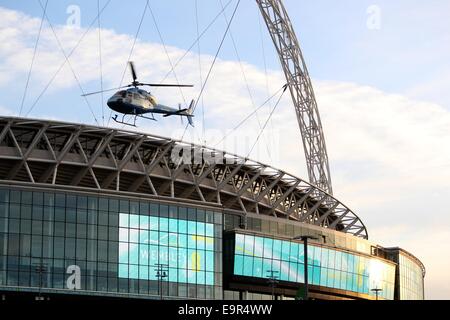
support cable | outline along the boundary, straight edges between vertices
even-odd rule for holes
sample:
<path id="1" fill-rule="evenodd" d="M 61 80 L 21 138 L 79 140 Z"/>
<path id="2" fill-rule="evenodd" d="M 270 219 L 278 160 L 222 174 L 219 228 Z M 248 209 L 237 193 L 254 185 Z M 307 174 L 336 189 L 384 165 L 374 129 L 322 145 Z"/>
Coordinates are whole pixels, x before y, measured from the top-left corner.
<path id="1" fill-rule="evenodd" d="M 50 27 L 61 52 L 63 55 L 77 83 L 79 88 L 90 111 L 97 125 L 99 125 L 99 123 L 91 106 L 88 100 L 84 95 L 85 93 L 83 89 L 80 81 L 74 70 L 72 65 L 69 60 L 69 58 L 64 49 L 57 35 L 55 30 L 46 13 L 44 13 L 44 15 Z M 41 2 L 41 0 L 38 1 L 42 9 L 44 10 L 44 8 Z"/>
<path id="2" fill-rule="evenodd" d="M 250 87 L 240 56 L 232 31 L 231 29 L 230 32 L 230 37 L 232 41 L 233 47 L 238 61 L 243 79 L 245 83 L 246 87 L 253 109 L 256 109 L 256 106 L 253 95 L 251 91 Z M 262 129 L 262 125 L 258 114 L 256 111 L 256 119 L 260 130 Z M 269 158 L 272 160 L 272 158 L 270 150 L 267 141 L 266 142 L 266 147 Z M 226 13 L 227 12 L 223 12 L 223 16 L 224 16 L 226 22 L 228 23 L 228 19 Z M 219 0 L 220 3 L 223 8 L 223 5 L 222 0 Z"/>
<path id="3" fill-rule="evenodd" d="M 213 146 L 216 147 L 226 139 L 230 134 L 234 132 L 238 129 L 249 119 L 258 111 L 264 107 L 267 104 L 276 96 L 283 90 L 283 94 L 286 91 L 287 85 L 285 85 L 281 88 L 271 96 L 257 108 L 254 110 L 242 120 L 229 132 L 218 142 Z"/>
<path id="4" fill-rule="evenodd" d="M 160 40 L 163 45 L 164 50 L 171 67 L 174 76 L 177 84 L 179 85 L 180 84 L 176 73 L 175 70 L 174 66 L 167 50 L 167 48 L 161 32 L 152 9 L 148 1 L 147 2 L 147 6 L 151 14 L 153 22 L 158 33 Z M 187 103 L 181 87 L 178 87 L 180 93 L 182 97 L 185 104 L 186 105 L 188 104 Z"/>
<path id="5" fill-rule="evenodd" d="M 25 116 L 28 116 L 40 100 L 45 93 L 66 64 L 68 60 L 64 60 L 52 77 L 47 83 L 44 88 L 35 100 L 28 111 Z M 90 31 L 92 27 L 95 23 L 99 17 L 110 3 L 111 1 L 112 0 L 108 0 L 106 4 L 105 4 L 100 12 L 100 15 L 97 15 L 83 34 L 68 55 L 69 59 L 78 47 L 84 38 Z"/>
<path id="6" fill-rule="evenodd" d="M 148 4 L 148 0 L 146 0 L 146 4 L 145 4 L 144 8 L 137 31 L 136 31 L 131 49 L 123 72 L 122 75 L 120 83 L 118 87 L 121 87 L 123 83 L 124 79 L 128 66 L 128 61 L 130 61 L 133 53 L 138 36 L 140 32 L 145 15 L 147 10 Z M 112 114 L 112 110 L 110 110 L 107 125 L 108 126 L 110 122 Z"/>
<path id="7" fill-rule="evenodd" d="M 286 85 L 283 87 L 283 91 L 273 108 L 270 114 L 263 127 L 258 135 L 256 140 L 249 152 L 247 156 L 247 158 L 249 158 L 254 149 L 263 133 L 266 127 L 273 115 L 282 98 L 288 87 L 288 85 Z"/>
<path id="8" fill-rule="evenodd" d="M 211 27 L 216 22 L 223 12 L 229 5 L 233 0 L 229 0 L 227 4 L 225 5 L 225 9 L 221 10 L 213 19 L 197 38 L 190 46 L 185 52 L 176 62 L 173 67 L 176 68 L 179 64 L 188 54 L 192 49 L 204 35 Z M 172 72 L 174 70 L 169 70 L 163 78 L 160 83 L 164 82 L 167 78 Z"/>
<path id="9" fill-rule="evenodd" d="M 238 0 L 236 6 L 234 10 L 231 18 L 229 22 L 222 38 L 219 46 L 216 53 L 213 61 L 206 76 L 205 81 L 197 98 L 194 105 L 193 110 L 194 112 L 196 108 L 199 100 L 203 94 L 205 88 L 207 84 L 218 57 L 230 28 L 233 20 L 235 16 L 241 0 Z M 187 124 L 184 130 L 181 140 L 183 139 L 186 132 L 189 124 Z"/>
<path id="10" fill-rule="evenodd" d="M 204 98 L 202 95 L 201 99 L 202 117 L 202 138 L 201 136 L 202 144 L 206 145 L 205 132 L 205 121 Z M 200 39 L 197 43 L 198 55 L 199 73 L 200 85 L 203 86 L 202 62 L 201 59 L 201 50 Z M 197 39 L 199 39 L 199 25 L 198 4 L 198 0 L 195 0 L 195 11 Z M 222 9 L 224 10 L 224 8 L 222 5 Z"/>
<path id="11" fill-rule="evenodd" d="M 101 30 L 100 9 L 100 0 L 97 0 L 97 4 L 98 22 L 98 27 L 99 57 L 100 77 L 101 98 L 102 121 L 102 123 L 103 127 L 105 125 L 104 108 L 103 102 L 104 102 L 103 81 L 103 76 L 102 55 L 102 49 L 101 34 Z"/>
<path id="12" fill-rule="evenodd" d="M 39 29 L 38 34 L 34 48 L 33 56 L 31 62 L 30 68 L 28 74 L 25 87 L 24 92 L 22 99 L 19 113 L 19 117 L 20 117 L 22 112 L 28 89 L 29 83 L 31 76 L 37 51 L 38 45 L 40 38 L 43 26 L 44 20 L 46 13 L 48 2 L 48 0 L 47 0 L 45 4 L 45 6 L 41 20 Z"/>

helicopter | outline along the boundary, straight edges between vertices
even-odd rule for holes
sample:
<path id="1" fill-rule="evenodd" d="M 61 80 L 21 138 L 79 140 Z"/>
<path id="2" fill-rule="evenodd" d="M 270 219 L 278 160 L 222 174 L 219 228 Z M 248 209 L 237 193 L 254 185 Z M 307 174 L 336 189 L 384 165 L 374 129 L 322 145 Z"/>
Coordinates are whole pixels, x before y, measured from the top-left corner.
<path id="1" fill-rule="evenodd" d="M 125 125 L 136 127 L 136 120 L 138 117 L 150 120 L 158 121 L 154 118 L 154 114 L 161 114 L 165 117 L 176 116 L 186 117 L 190 125 L 194 127 L 193 118 L 193 111 L 196 100 L 192 100 L 188 108 L 182 109 L 180 103 L 178 109 L 163 105 L 158 103 L 156 99 L 151 93 L 141 89 L 139 87 L 143 86 L 156 87 L 193 87 L 193 85 L 163 84 L 142 83 L 137 80 L 137 76 L 133 61 L 128 62 L 133 80 L 132 84 L 116 88 L 83 94 L 83 97 L 102 93 L 115 90 L 119 90 L 113 96 L 108 99 L 107 104 L 109 108 L 121 114 L 122 114 L 122 120 L 118 119 L 119 115 L 117 113 L 112 119 L 116 122 Z M 134 120 L 133 124 L 124 121 L 126 115 L 134 115 Z M 144 116 L 151 113 L 151 117 Z"/>

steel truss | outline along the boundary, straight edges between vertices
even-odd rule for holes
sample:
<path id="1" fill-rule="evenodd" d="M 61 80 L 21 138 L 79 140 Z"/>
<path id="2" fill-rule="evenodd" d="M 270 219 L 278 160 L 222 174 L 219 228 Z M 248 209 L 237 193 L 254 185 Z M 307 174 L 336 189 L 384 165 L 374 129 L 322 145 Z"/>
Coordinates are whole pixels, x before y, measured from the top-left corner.
<path id="1" fill-rule="evenodd" d="M 332 187 L 328 159 L 322 126 L 313 88 L 303 56 L 295 33 L 293 27 L 286 10 L 281 0 L 256 0 L 269 32 L 278 53 L 279 57 L 290 91 L 302 137 L 303 144 L 310 182 L 326 192 L 332 194 Z"/>
<path id="2" fill-rule="evenodd" d="M 303 222 L 340 231 L 364 238 L 368 237 L 366 228 L 360 219 L 347 207 L 324 191 L 301 179 L 267 165 L 217 150 L 151 135 L 115 129 L 68 123 L 20 118 L 0 117 L 0 181 L 7 182 L 17 181 L 37 185 L 76 187 L 104 191 L 119 191 L 126 194 L 148 195 L 180 200 L 186 200 L 222 206 L 226 210 L 237 210 L 244 215 L 249 212 Z M 173 154 L 178 154 L 181 149 L 190 151 L 199 162 L 174 161 Z M 221 162 L 207 160 L 215 158 L 224 158 Z"/>

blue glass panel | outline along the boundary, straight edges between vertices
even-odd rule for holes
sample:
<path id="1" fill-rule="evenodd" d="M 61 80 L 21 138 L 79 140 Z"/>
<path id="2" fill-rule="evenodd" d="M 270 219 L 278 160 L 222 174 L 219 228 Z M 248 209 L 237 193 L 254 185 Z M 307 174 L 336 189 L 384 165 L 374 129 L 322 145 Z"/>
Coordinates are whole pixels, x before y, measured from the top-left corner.
<path id="1" fill-rule="evenodd" d="M 313 264 L 313 265 L 317 266 L 321 266 L 321 260 L 322 248 L 318 247 L 315 247 L 314 253 Z"/>
<path id="2" fill-rule="evenodd" d="M 129 216 L 130 215 L 121 213 L 119 216 L 119 225 L 120 227 L 124 227 L 128 228 L 129 226 Z M 128 275 L 128 272 L 127 273 Z"/>
<path id="3" fill-rule="evenodd" d="M 129 278 L 132 279 L 138 279 L 139 277 L 139 269 L 138 265 L 129 265 Z"/>
<path id="4" fill-rule="evenodd" d="M 239 255 L 235 255 L 234 258 L 234 274 L 237 275 L 243 275 L 243 260 L 244 260 L 243 256 Z"/>
<path id="5" fill-rule="evenodd" d="M 214 271 L 214 252 L 210 251 L 207 251 L 206 254 L 206 265 L 205 267 L 206 271 Z"/>
<path id="6" fill-rule="evenodd" d="M 119 277 L 122 278 L 128 278 L 128 264 L 119 264 L 119 271 L 118 269 Z"/>
<path id="7" fill-rule="evenodd" d="M 151 216 L 149 217 L 149 221 L 150 225 L 149 226 L 151 230 L 159 230 L 159 218 L 157 217 Z"/>
<path id="8" fill-rule="evenodd" d="M 173 232 L 170 232 L 169 235 L 169 246 L 172 247 L 178 247 L 178 234 Z"/>
<path id="9" fill-rule="evenodd" d="M 312 283 L 313 279 L 313 267 L 312 265 L 308 265 L 308 282 L 311 283 Z"/>
<path id="10" fill-rule="evenodd" d="M 198 251 L 199 250 L 205 250 L 205 240 L 206 240 L 204 236 L 192 236 L 195 237 L 197 246 Z"/>
<path id="11" fill-rule="evenodd" d="M 324 267 L 328 267 L 329 254 L 329 250 L 325 248 L 322 248 L 321 261 L 321 266 Z"/>
<path id="12" fill-rule="evenodd" d="M 235 253 L 238 254 L 244 254 L 244 238 L 245 236 L 241 234 L 236 234 L 235 243 Z"/>
<path id="13" fill-rule="evenodd" d="M 169 219 L 169 231 L 172 232 L 176 232 L 174 233 L 178 232 L 178 220 L 174 219 Z"/>
<path id="14" fill-rule="evenodd" d="M 336 251 L 335 256 L 335 269 L 338 270 L 343 270 L 341 269 L 342 253 L 340 251 Z"/>
<path id="15" fill-rule="evenodd" d="M 312 284 L 317 285 L 321 284 L 320 283 L 321 275 L 321 268 L 317 266 L 314 266 L 313 269 L 313 277 Z"/>
<path id="16" fill-rule="evenodd" d="M 298 258 L 300 263 L 304 263 L 304 246 L 303 244 L 299 244 L 299 249 Z"/>
<path id="17" fill-rule="evenodd" d="M 196 283 L 202 285 L 206 284 L 205 283 L 205 277 L 206 275 L 204 271 L 198 271 L 196 274 Z"/>
<path id="18" fill-rule="evenodd" d="M 188 239 L 188 235 L 186 234 L 179 234 L 178 237 L 178 243 L 179 247 L 183 248 L 187 248 Z"/>
<path id="19" fill-rule="evenodd" d="M 197 273 L 197 271 L 192 270 L 188 269 L 187 271 L 187 275 L 188 283 L 196 283 L 197 281 L 196 277 Z"/>
<path id="20" fill-rule="evenodd" d="M 129 263 L 128 258 L 129 260 L 128 249 L 128 243 L 119 243 L 119 263 L 124 263 L 128 264 Z"/>
<path id="21" fill-rule="evenodd" d="M 321 268 L 320 282 L 319 285 L 322 286 L 327 286 L 328 269 L 326 268 Z"/>
<path id="22" fill-rule="evenodd" d="M 147 266 L 140 266 L 139 269 L 139 279 L 146 280 L 150 279 L 149 278 L 149 267 Z"/>
<path id="23" fill-rule="evenodd" d="M 188 244 L 188 248 L 195 249 L 197 246 L 197 241 L 195 240 L 197 240 L 195 235 L 189 235 L 187 236 Z"/>
<path id="24" fill-rule="evenodd" d="M 187 221 L 183 220 L 179 220 L 178 223 L 178 232 L 180 233 L 187 234 Z"/>
<path id="25" fill-rule="evenodd" d="M 205 283 L 207 285 L 213 285 L 214 283 L 214 273 L 212 272 L 206 272 L 206 276 Z"/>
<path id="26" fill-rule="evenodd" d="M 172 268 L 177 268 L 178 266 L 178 252 L 177 248 L 173 247 L 169 247 L 169 253 L 168 251 L 169 257 L 169 267 Z"/>
<path id="27" fill-rule="evenodd" d="M 254 254 L 254 236 L 249 235 L 245 235 L 244 240 L 244 253 L 245 255 L 249 255 L 253 256 Z"/>
<path id="28" fill-rule="evenodd" d="M 132 264 L 136 264 L 136 266 L 139 262 L 139 245 L 137 244 L 130 243 L 129 246 L 129 263 Z"/>
<path id="29" fill-rule="evenodd" d="M 196 222 L 194 221 L 188 221 L 187 224 L 187 230 L 188 234 L 196 234 Z"/>
<path id="30" fill-rule="evenodd" d="M 130 229 L 129 232 L 129 241 L 132 243 L 138 243 L 139 241 L 139 230 L 135 229 Z"/>
<path id="31" fill-rule="evenodd" d="M 139 265 L 141 265 L 148 266 L 149 260 L 149 249 L 147 244 L 139 244 Z"/>
<path id="32" fill-rule="evenodd" d="M 158 265 L 159 256 L 159 252 L 158 248 L 160 248 L 156 245 L 150 245 L 149 248 L 150 252 L 150 256 L 149 265 L 151 266 L 155 266 L 157 263 Z"/>
<path id="33" fill-rule="evenodd" d="M 282 252 L 281 259 L 285 261 L 289 261 L 290 251 L 290 242 L 286 241 L 282 241 Z"/>
<path id="34" fill-rule="evenodd" d="M 139 225 L 140 229 L 149 229 L 149 218 L 150 217 L 146 216 L 141 215 L 140 218 L 140 223 Z"/>
<path id="35" fill-rule="evenodd" d="M 289 263 L 284 261 L 281 261 L 280 268 L 280 280 L 284 281 L 288 281 L 289 279 Z"/>
<path id="36" fill-rule="evenodd" d="M 308 265 L 313 265 L 314 256 L 315 246 L 308 245 Z"/>
<path id="37" fill-rule="evenodd" d="M 244 276 L 253 276 L 253 257 L 249 256 L 244 256 L 243 265 L 243 272 L 242 272 Z"/>
<path id="38" fill-rule="evenodd" d="M 335 251 L 333 250 L 329 250 L 328 263 L 328 268 L 333 269 L 335 269 Z"/>
<path id="39" fill-rule="evenodd" d="M 178 282 L 183 283 L 187 283 L 187 270 L 185 269 L 178 269 Z"/>
<path id="40" fill-rule="evenodd" d="M 150 231 L 149 234 L 149 243 L 155 245 L 159 244 L 159 232 L 157 231 Z"/>
<path id="41" fill-rule="evenodd" d="M 289 265 L 289 274 L 288 281 L 293 282 L 298 282 L 297 275 L 297 264 L 293 262 L 290 262 Z"/>
<path id="42" fill-rule="evenodd" d="M 127 228 L 120 228 L 119 231 L 119 241 L 124 242 L 129 242 L 129 237 L 128 239 L 129 233 L 129 229 Z"/>
<path id="43" fill-rule="evenodd" d="M 271 273 L 268 271 L 272 270 L 272 260 L 270 259 L 265 259 L 264 257 L 263 262 L 263 277 L 266 278 Z"/>
<path id="44" fill-rule="evenodd" d="M 291 247 L 290 256 L 289 260 L 295 262 L 300 262 L 299 253 L 299 244 L 297 243 L 291 243 Z"/>
<path id="45" fill-rule="evenodd" d="M 260 278 L 264 277 L 263 272 L 263 262 L 262 258 L 255 257 L 253 263 L 253 271 L 254 277 L 260 277 Z"/>
<path id="46" fill-rule="evenodd" d="M 168 258 L 168 247 L 162 246 L 160 246 L 159 249 L 159 263 L 162 264 L 167 264 L 169 263 Z"/>
<path id="47" fill-rule="evenodd" d="M 300 283 L 304 283 L 304 278 L 305 280 L 304 273 L 304 264 L 300 263 L 298 264 L 297 265 L 297 281 Z"/>
<path id="48" fill-rule="evenodd" d="M 272 256 L 273 254 L 273 259 L 281 260 L 281 241 L 279 240 L 274 240 L 273 243 L 273 249 Z"/>
<path id="49" fill-rule="evenodd" d="M 147 230 L 140 230 L 139 233 L 139 243 L 142 244 L 149 244 L 150 242 L 149 235 L 149 231 Z"/>
<path id="50" fill-rule="evenodd" d="M 169 281 L 172 282 L 177 282 L 178 280 L 178 272 L 176 268 L 169 268 L 168 277 Z"/>
<path id="51" fill-rule="evenodd" d="M 162 231 L 168 231 L 169 226 L 169 222 L 167 218 L 162 218 L 162 216 L 159 220 L 159 230 Z"/>
<path id="52" fill-rule="evenodd" d="M 214 249 L 214 238 L 210 237 L 206 237 L 205 240 L 205 249 L 208 250 L 209 250 L 213 251 Z"/>
<path id="53" fill-rule="evenodd" d="M 138 229 L 139 227 L 139 216 L 137 215 L 129 215 L 129 228 L 133 228 Z"/>
<path id="54" fill-rule="evenodd" d="M 205 236 L 205 223 L 199 222 L 197 222 L 196 225 L 196 230 L 195 234 L 202 236 Z"/>
<path id="55" fill-rule="evenodd" d="M 169 237 L 168 232 L 159 232 L 159 244 L 161 245 L 168 246 L 168 239 Z"/>
<path id="56" fill-rule="evenodd" d="M 183 248 L 178 248 L 178 268 L 182 268 L 186 269 L 187 267 L 187 249 Z"/>
<path id="57" fill-rule="evenodd" d="M 263 257 L 267 259 L 272 259 L 272 258 L 273 240 L 268 238 L 264 238 L 264 244 Z"/>
<path id="58" fill-rule="evenodd" d="M 254 256 L 259 257 L 263 257 L 263 252 L 264 242 L 263 238 L 259 237 L 255 237 L 254 246 Z"/>
<path id="59" fill-rule="evenodd" d="M 206 230 L 205 232 L 206 236 L 211 237 L 215 236 L 214 235 L 214 225 L 212 224 L 206 224 Z"/>

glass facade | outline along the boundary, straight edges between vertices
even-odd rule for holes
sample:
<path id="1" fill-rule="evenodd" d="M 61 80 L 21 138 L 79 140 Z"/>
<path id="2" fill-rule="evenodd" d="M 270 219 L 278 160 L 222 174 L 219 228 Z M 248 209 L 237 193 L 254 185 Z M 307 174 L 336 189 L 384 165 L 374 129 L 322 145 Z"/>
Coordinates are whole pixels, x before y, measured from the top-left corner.
<path id="1" fill-rule="evenodd" d="M 424 300 L 424 291 L 423 270 L 417 262 L 410 258 L 406 255 L 400 252 L 398 257 L 399 261 L 399 271 L 400 289 L 399 287 L 400 300 Z"/>
<path id="2" fill-rule="evenodd" d="M 382 299 L 394 299 L 395 273 L 395 265 L 382 260 L 315 245 L 308 245 L 308 279 L 310 284 L 360 293 L 375 296 L 371 289 L 382 289 L 379 295 Z M 234 256 L 234 275 L 262 278 L 268 278 L 272 271 L 278 276 L 278 280 L 299 283 L 304 283 L 304 260 L 303 243 L 238 233 L 235 235 Z"/>
<path id="3" fill-rule="evenodd" d="M 97 291 L 127 296 L 131 294 L 150 296 L 170 296 L 175 298 L 222 299 L 222 213 L 197 208 L 162 204 L 153 202 L 82 194 L 55 192 L 39 192 L 2 188 L 0 192 L 0 287 L 19 287 L 36 288 L 40 286 L 45 290 L 69 290 L 72 284 L 79 293 Z M 168 264 L 168 276 L 161 284 L 157 281 L 155 265 L 159 264 Z M 72 281 L 74 274 L 79 276 L 79 283 Z"/>

